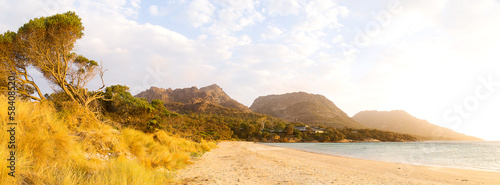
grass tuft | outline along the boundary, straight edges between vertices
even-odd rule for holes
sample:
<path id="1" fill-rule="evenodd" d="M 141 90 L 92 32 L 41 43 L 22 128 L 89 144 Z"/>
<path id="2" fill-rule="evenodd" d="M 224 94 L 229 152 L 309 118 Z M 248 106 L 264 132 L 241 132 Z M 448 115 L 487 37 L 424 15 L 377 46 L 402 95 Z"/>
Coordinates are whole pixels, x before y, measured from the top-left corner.
<path id="1" fill-rule="evenodd" d="M 69 102 L 62 105 L 61 111 L 56 111 L 52 102 L 36 102 L 20 101 L 16 102 L 16 142 L 17 146 L 16 161 L 16 177 L 9 177 L 8 160 L 10 150 L 6 147 L 10 136 L 7 131 L 7 114 L 8 102 L 5 96 L 0 96 L 0 110 L 5 110 L 0 112 L 0 154 L 4 160 L 0 160 L 0 177 L 0 185 L 23 184 L 123 184 L 164 184 L 170 182 L 172 178 L 172 170 L 178 169 L 189 164 L 191 153 L 203 153 L 215 147 L 215 143 L 203 141 L 198 143 L 168 134 L 162 130 L 149 134 L 129 128 L 117 129 L 102 122 L 90 113 L 76 104 Z"/>

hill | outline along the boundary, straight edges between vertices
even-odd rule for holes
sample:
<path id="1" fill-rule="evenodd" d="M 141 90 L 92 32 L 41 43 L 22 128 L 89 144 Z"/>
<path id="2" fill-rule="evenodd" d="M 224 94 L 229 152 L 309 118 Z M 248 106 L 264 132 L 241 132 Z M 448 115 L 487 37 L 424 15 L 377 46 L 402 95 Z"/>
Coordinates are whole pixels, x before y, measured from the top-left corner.
<path id="1" fill-rule="evenodd" d="M 179 112 L 200 112 L 215 111 L 226 108 L 235 109 L 239 110 L 243 112 L 251 112 L 249 108 L 242 104 L 230 98 L 218 85 L 214 84 L 209 86 L 198 89 L 197 87 L 185 88 L 172 90 L 171 88 L 167 89 L 155 87 L 151 87 L 151 88 L 136 95 L 135 97 L 141 98 L 145 98 L 149 102 L 156 99 L 160 100 L 165 103 L 165 106 L 174 111 Z"/>
<path id="2" fill-rule="evenodd" d="M 315 130 L 301 130 L 297 128 L 305 124 L 295 122 L 291 123 L 283 119 L 267 115 L 239 109 L 233 107 L 240 104 L 228 104 L 234 101 L 225 95 L 220 87 L 214 85 L 200 89 L 194 88 L 174 90 L 169 94 L 167 89 L 153 88 L 134 97 L 128 91 L 128 86 L 117 85 L 106 88 L 106 99 L 111 101 L 104 101 L 105 115 L 115 122 L 123 123 L 119 126 L 131 127 L 146 132 L 153 132 L 157 130 L 164 130 L 168 133 L 175 134 L 195 141 L 212 140 L 226 140 L 231 139 L 252 141 L 275 142 L 316 142 L 363 141 L 415 141 L 414 137 L 409 135 L 371 129 L 335 128 L 331 127 Z M 338 115 L 334 116 L 335 120 L 340 120 L 340 116 L 355 123 L 344 113 L 324 97 L 317 95 L 306 95 L 315 97 L 316 103 L 326 102 L 326 105 L 321 105 L 324 110 L 325 106 L 336 111 Z M 162 100 L 169 102 L 163 104 Z M 155 99 L 157 96 L 161 100 Z M 162 91 L 156 93 L 153 91 Z M 146 101 L 148 97 L 150 101 Z"/>
<path id="3" fill-rule="evenodd" d="M 331 101 L 325 97 L 321 95 L 305 93 L 306 92 L 295 92 L 279 95 L 271 95 L 258 97 L 253 103 L 250 108 L 253 111 L 257 113 L 266 114 L 293 122 L 301 122 L 307 124 L 327 127 L 342 128 L 365 128 L 363 126 L 352 119 Z"/>
<path id="4" fill-rule="evenodd" d="M 459 133 L 449 129 L 432 124 L 425 120 L 419 119 L 411 115 L 404 111 L 400 110 L 396 110 L 394 111 L 363 111 L 356 114 L 352 118 L 359 123 L 367 127 L 376 129 L 402 133 L 418 136 L 422 139 L 431 140 L 482 140 L 478 138 Z"/>

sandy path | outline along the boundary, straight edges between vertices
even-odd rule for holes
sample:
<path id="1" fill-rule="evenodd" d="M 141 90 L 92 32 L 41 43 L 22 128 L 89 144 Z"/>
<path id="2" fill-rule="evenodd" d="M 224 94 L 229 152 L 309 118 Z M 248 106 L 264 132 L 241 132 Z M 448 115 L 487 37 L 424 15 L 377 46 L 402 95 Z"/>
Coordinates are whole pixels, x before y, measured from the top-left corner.
<path id="1" fill-rule="evenodd" d="M 500 184 L 500 173 L 479 171 L 417 166 L 401 164 L 388 163 L 355 159 L 324 155 L 246 142 L 220 142 L 218 148 L 205 154 L 191 165 L 177 172 L 176 178 L 179 184 L 220 184 L 224 185 L 237 184 L 361 184 L 488 184 Z"/>

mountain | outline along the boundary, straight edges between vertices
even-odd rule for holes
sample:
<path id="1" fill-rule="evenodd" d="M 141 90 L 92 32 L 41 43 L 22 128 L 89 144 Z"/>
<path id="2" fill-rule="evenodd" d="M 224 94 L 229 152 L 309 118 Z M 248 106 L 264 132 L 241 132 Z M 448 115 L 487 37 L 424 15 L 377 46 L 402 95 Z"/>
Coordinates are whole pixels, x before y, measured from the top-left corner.
<path id="1" fill-rule="evenodd" d="M 364 127 L 352 119 L 332 102 L 322 95 L 311 94 L 303 92 L 295 92 L 279 95 L 271 95 L 258 97 L 253 103 L 250 108 L 253 111 L 257 113 L 266 114 L 293 122 L 301 122 L 306 124 L 339 128 L 364 128 Z"/>
<path id="2" fill-rule="evenodd" d="M 425 120 L 419 119 L 411 115 L 404 111 L 400 110 L 396 110 L 394 111 L 363 111 L 356 114 L 352 118 L 359 123 L 367 127 L 376 129 L 409 134 L 413 135 L 418 136 L 422 139 L 429 140 L 482 140 L 478 138 L 459 133 L 449 129 L 432 124 Z"/>
<path id="3" fill-rule="evenodd" d="M 213 111 L 217 109 L 221 109 L 228 108 L 235 109 L 239 110 L 243 112 L 251 112 L 249 108 L 242 104 L 230 98 L 218 85 L 214 84 L 209 86 L 198 89 L 197 87 L 185 88 L 172 90 L 171 88 L 167 89 L 155 87 L 151 87 L 151 88 L 136 95 L 135 97 L 141 98 L 145 98 L 148 102 L 157 99 L 163 101 L 167 107 L 168 107 L 172 110 L 175 110 L 180 112 L 209 111 Z"/>

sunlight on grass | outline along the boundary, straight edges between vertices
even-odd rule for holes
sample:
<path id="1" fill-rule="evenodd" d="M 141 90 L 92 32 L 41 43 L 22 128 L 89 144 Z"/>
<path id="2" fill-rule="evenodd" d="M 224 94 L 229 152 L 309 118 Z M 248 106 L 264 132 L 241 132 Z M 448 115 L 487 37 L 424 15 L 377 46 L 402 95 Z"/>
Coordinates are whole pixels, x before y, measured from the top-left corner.
<path id="1" fill-rule="evenodd" d="M 149 134 L 129 128 L 118 130 L 100 121 L 91 114 L 78 106 L 70 103 L 64 105 L 64 111 L 57 112 L 51 102 L 33 102 L 17 101 L 16 106 L 16 119 L 18 124 L 16 130 L 17 149 L 16 158 L 16 178 L 10 177 L 7 160 L 10 150 L 6 147 L 9 137 L 7 130 L 7 111 L 0 111 L 0 124 L 2 128 L 0 135 L 0 154 L 2 158 L 0 165 L 5 167 L 0 168 L 0 184 L 137 184 L 166 184 L 172 179 L 172 171 L 189 164 L 190 156 L 206 152 L 215 147 L 215 143 L 203 141 L 198 143 L 174 136 L 168 134 L 162 130 Z M 8 105 L 5 97 L 0 96 L 0 110 L 7 110 Z"/>

